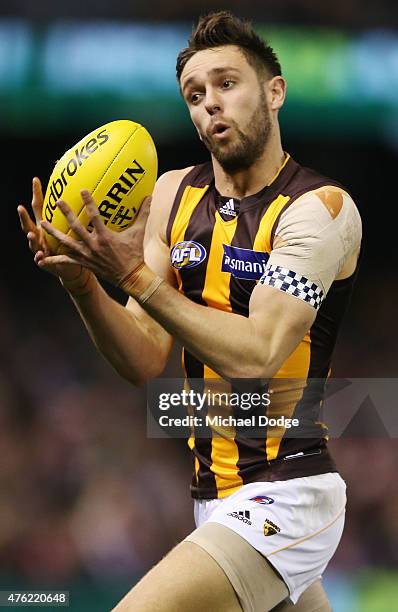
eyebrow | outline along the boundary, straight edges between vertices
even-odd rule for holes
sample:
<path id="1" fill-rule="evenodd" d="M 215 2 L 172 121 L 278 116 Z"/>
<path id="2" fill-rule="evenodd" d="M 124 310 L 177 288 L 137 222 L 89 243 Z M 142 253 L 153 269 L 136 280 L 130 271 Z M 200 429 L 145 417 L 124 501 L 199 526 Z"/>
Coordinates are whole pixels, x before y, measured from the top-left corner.
<path id="1" fill-rule="evenodd" d="M 238 72 L 239 74 L 240 70 L 239 69 L 232 66 L 225 66 L 223 67 L 213 68 L 206 74 L 210 76 L 221 74 L 227 72 Z M 187 79 L 182 89 L 182 93 L 183 92 L 196 80 L 195 77 L 196 76 L 192 76 Z"/>

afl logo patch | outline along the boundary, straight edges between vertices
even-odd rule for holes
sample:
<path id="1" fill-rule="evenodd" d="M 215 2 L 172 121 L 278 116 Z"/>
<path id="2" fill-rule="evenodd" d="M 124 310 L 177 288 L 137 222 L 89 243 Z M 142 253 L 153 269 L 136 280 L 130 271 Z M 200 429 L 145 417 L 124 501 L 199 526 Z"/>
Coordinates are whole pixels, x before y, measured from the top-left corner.
<path id="1" fill-rule="evenodd" d="M 172 266 L 177 269 L 187 268 L 191 268 L 196 266 L 203 262 L 207 255 L 206 249 L 200 244 L 194 241 L 183 241 L 175 244 L 171 251 L 170 257 Z"/>

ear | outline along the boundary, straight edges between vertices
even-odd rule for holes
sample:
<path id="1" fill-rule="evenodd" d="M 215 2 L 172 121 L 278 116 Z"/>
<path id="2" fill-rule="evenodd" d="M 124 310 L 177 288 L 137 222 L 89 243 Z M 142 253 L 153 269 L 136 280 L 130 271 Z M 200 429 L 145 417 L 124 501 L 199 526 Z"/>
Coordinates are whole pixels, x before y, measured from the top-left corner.
<path id="1" fill-rule="evenodd" d="M 275 76 L 270 80 L 266 82 L 268 98 L 271 110 L 278 111 L 282 107 L 285 100 L 286 94 L 286 90 L 287 86 L 284 78 L 280 76 Z"/>

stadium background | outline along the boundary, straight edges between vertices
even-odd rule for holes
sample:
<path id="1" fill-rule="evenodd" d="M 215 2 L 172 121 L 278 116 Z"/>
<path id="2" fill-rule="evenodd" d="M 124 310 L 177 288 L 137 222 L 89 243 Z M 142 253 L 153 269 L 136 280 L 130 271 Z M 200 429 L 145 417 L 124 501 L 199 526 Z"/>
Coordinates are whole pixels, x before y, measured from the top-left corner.
<path id="1" fill-rule="evenodd" d="M 191 462 L 183 440 L 146 440 L 145 393 L 120 380 L 92 347 L 74 310 L 55 280 L 36 269 L 18 226 L 15 205 L 30 200 L 30 176 L 39 175 L 46 183 L 54 162 L 64 150 L 92 129 L 115 118 L 128 118 L 144 123 L 157 143 L 161 172 L 207 159 L 179 99 L 174 76 L 175 54 L 185 43 L 193 18 L 214 4 L 192 0 L 148 0 L 134 3 L 70 0 L 66 3 L 23 0 L 2 0 L 0 7 L 0 130 L 2 146 L 2 201 L 5 218 L 2 259 L 0 370 L 0 589 L 69 588 L 72 611 L 108 610 L 129 586 L 193 528 L 189 485 Z M 365 256 L 355 293 L 334 358 L 334 376 L 365 377 L 397 377 L 397 251 L 395 238 L 398 131 L 398 12 L 393 0 L 366 3 L 350 0 L 321 3 L 312 0 L 251 2 L 224 2 L 220 8 L 231 8 L 241 16 L 252 18 L 279 54 L 289 84 L 288 99 L 281 116 L 284 146 L 297 160 L 340 180 L 352 191 L 361 211 L 365 228 Z M 346 437 L 331 442 L 337 463 L 349 487 L 348 517 L 344 537 L 324 579 L 335 612 L 391 612 L 397 603 L 398 493 L 396 482 L 398 459 L 396 440 L 371 434 L 368 438 Z M 166 373 L 179 374 L 177 352 Z"/>

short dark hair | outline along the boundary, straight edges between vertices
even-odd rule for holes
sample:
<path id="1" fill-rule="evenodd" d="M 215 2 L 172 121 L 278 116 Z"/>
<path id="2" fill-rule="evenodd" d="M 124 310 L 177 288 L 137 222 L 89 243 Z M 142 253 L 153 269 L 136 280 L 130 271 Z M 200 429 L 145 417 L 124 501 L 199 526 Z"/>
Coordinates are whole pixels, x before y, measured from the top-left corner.
<path id="1" fill-rule="evenodd" d="M 251 23 L 240 19 L 228 11 L 209 12 L 200 18 L 188 41 L 188 46 L 181 51 L 177 57 L 176 70 L 177 81 L 180 81 L 182 72 L 188 60 L 199 51 L 226 45 L 233 45 L 239 47 L 244 54 L 249 64 L 262 76 L 266 74 L 274 76 L 281 75 L 281 66 L 273 49 L 255 32 Z"/>

